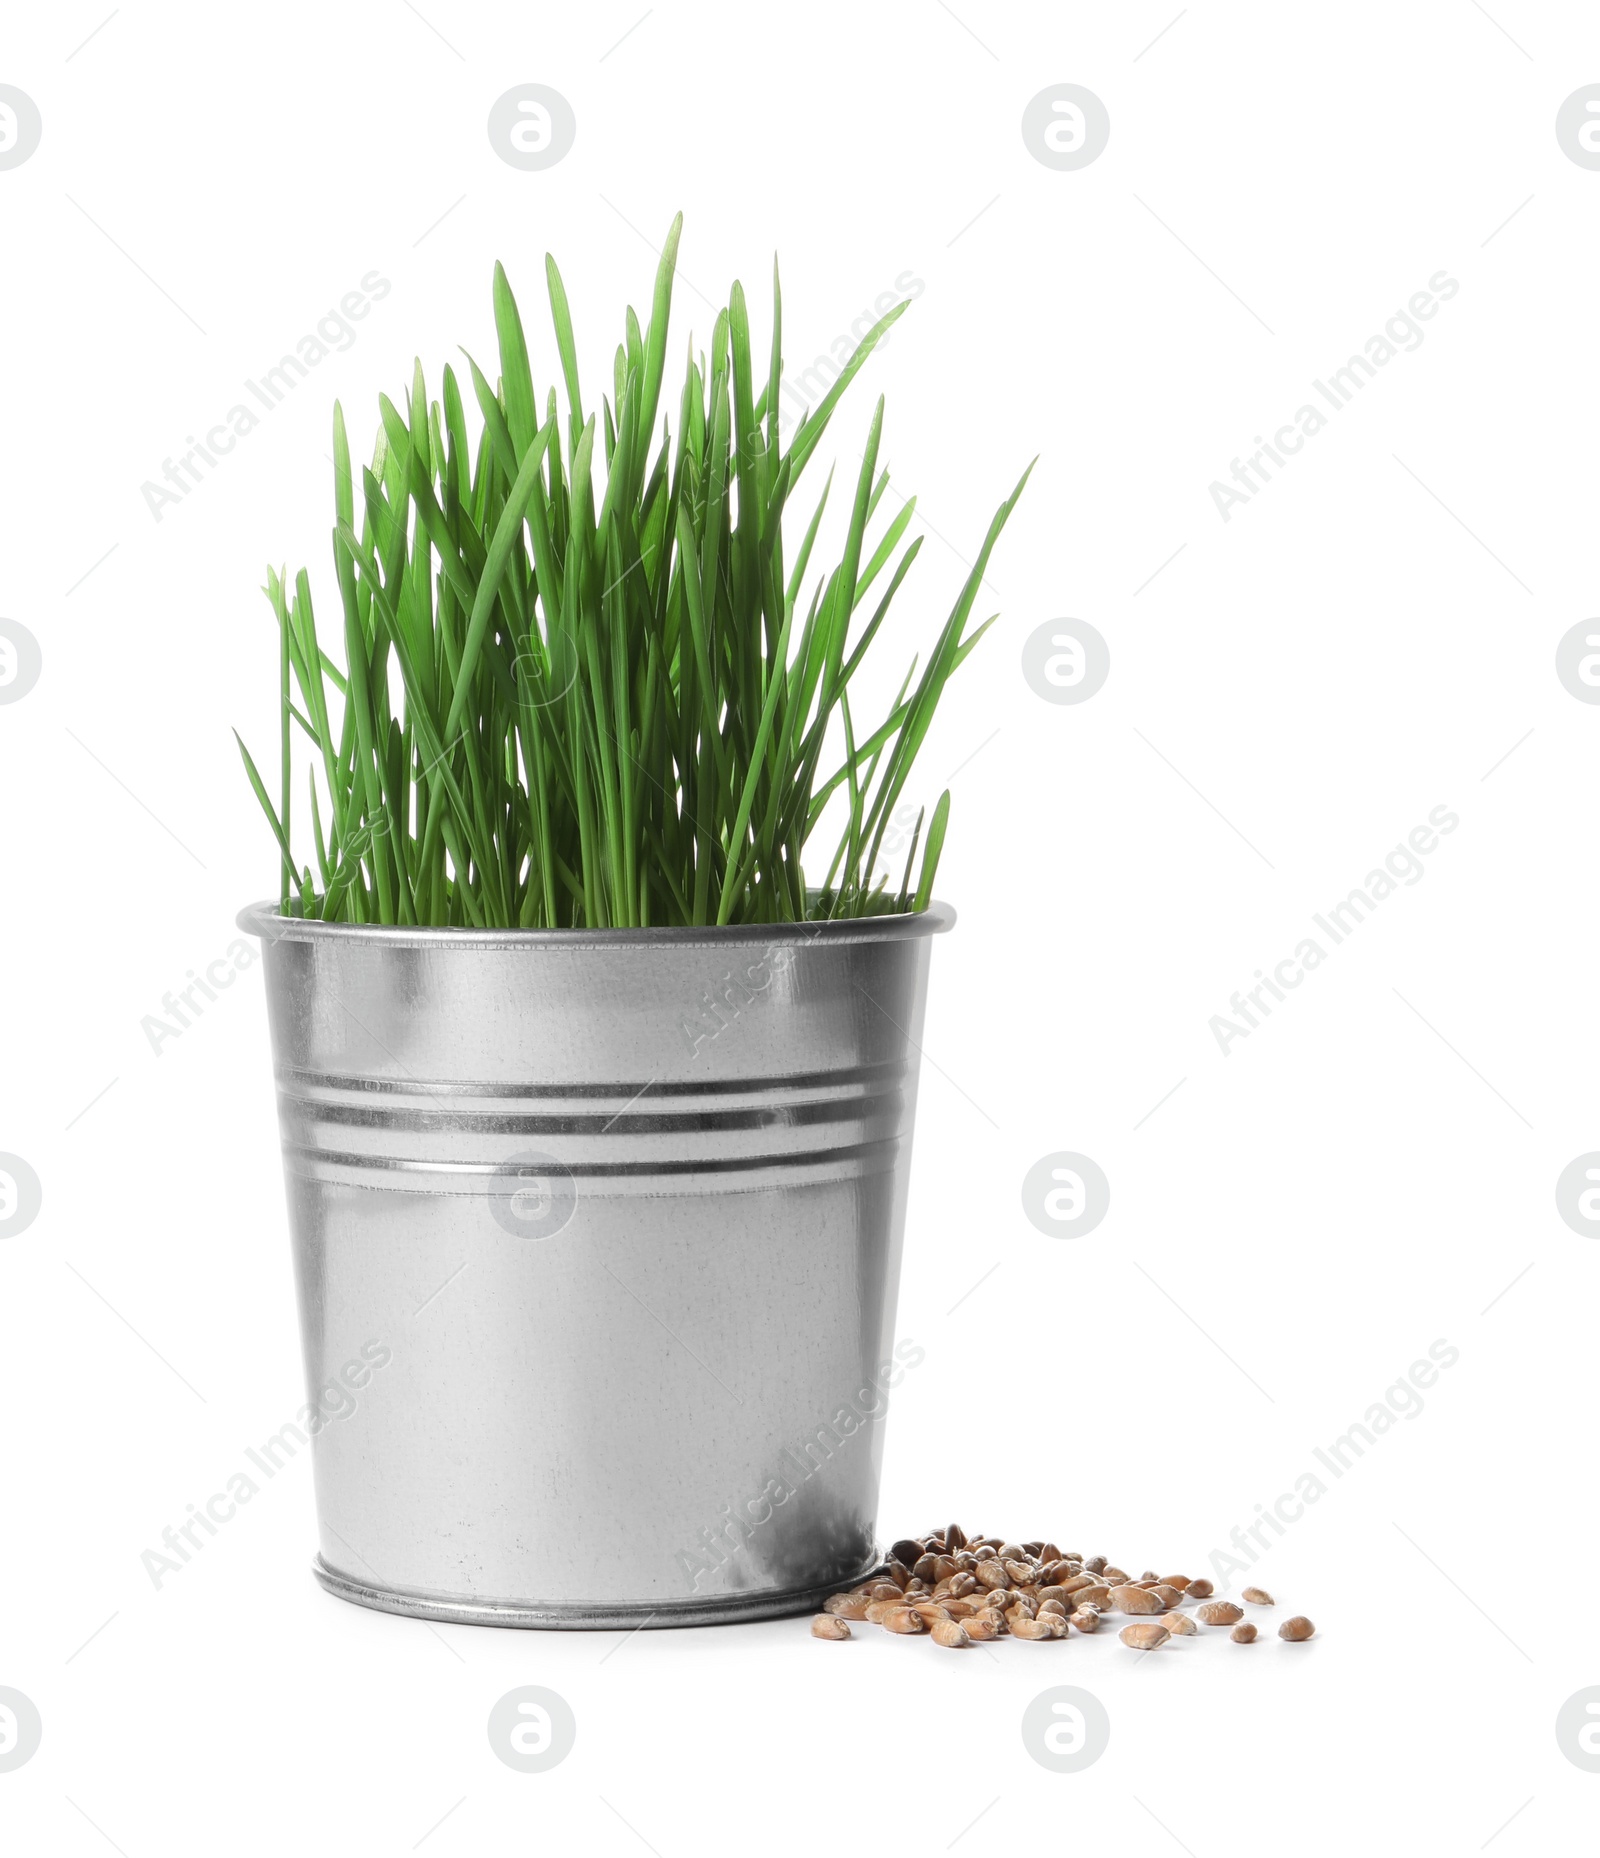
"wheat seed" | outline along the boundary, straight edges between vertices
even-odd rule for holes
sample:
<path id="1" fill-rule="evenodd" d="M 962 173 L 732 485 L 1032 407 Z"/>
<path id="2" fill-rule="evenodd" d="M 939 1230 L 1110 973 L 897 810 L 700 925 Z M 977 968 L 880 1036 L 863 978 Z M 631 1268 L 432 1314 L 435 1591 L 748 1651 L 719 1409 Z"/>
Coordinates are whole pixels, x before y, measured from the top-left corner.
<path id="1" fill-rule="evenodd" d="M 1131 1614 L 1158 1614 L 1166 1610 L 1171 1603 L 1162 1600 L 1146 1589 L 1133 1584 L 1124 1584 L 1113 1587 L 1110 1592 L 1110 1599 L 1120 1611 Z"/>
<path id="2" fill-rule="evenodd" d="M 1208 1602 L 1198 1607 L 1197 1616 L 1202 1623 L 1212 1626 L 1231 1625 L 1243 1619 L 1243 1609 L 1231 1602 L 1218 1600 Z"/>
<path id="3" fill-rule="evenodd" d="M 1168 1642 L 1171 1635 L 1164 1625 L 1154 1622 L 1141 1622 L 1124 1627 L 1119 1635 L 1122 1642 L 1135 1649 L 1144 1650 L 1154 1649 Z"/>
<path id="4" fill-rule="evenodd" d="M 1180 1575 L 1160 1577 L 1148 1568 L 1134 1580 L 1102 1555 L 1063 1554 L 1054 1542 L 966 1534 L 956 1523 L 923 1537 L 899 1539 L 886 1563 L 851 1589 L 829 1596 L 811 1625 L 814 1636 L 835 1640 L 851 1637 L 850 1621 L 867 1621 L 902 1637 L 926 1635 L 942 1648 L 959 1649 L 1009 1636 L 1035 1643 L 1098 1632 L 1108 1610 L 1136 1616 L 1118 1635 L 1123 1643 L 1142 1652 L 1197 1633 L 1199 1625 L 1230 1629 L 1232 1643 L 1253 1644 L 1260 1634 L 1235 1601 L 1212 1598 L 1213 1582 Z M 1293 1642 L 1313 1637 L 1313 1622 L 1298 1614 L 1281 1624 L 1279 1636 Z M 1243 1588 L 1241 1599 L 1259 1607 L 1276 1604 L 1264 1588 Z M 1191 1613 L 1182 1609 L 1185 1602 L 1200 1602 Z"/>
<path id="5" fill-rule="evenodd" d="M 925 1623 L 913 1608 L 902 1605 L 888 1608 L 883 1615 L 881 1622 L 889 1631 L 899 1634 L 908 1635 L 918 1634 L 926 1630 Z"/>

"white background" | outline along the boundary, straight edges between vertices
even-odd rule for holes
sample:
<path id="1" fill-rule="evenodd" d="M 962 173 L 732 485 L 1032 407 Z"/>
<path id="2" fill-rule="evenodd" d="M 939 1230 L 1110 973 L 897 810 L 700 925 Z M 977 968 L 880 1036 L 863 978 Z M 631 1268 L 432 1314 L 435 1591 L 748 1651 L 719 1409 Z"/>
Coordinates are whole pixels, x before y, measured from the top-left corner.
<path id="1" fill-rule="evenodd" d="M 0 74 L 39 105 L 43 143 L 0 180 L 5 366 L 0 609 L 42 642 L 41 683 L 0 715 L 5 902 L 0 1145 L 37 1169 L 44 1211 L 0 1248 L 5 1513 L 0 1677 L 43 1713 L 41 1752 L 0 1781 L 0 1826 L 17 1852 L 376 1851 L 799 1849 L 894 1839 L 967 1854 L 1074 1843 L 1118 1852 L 1573 1851 L 1591 1833 L 1600 1785 L 1557 1748 L 1557 1708 L 1600 1676 L 1592 1571 L 1595 1245 L 1557 1217 L 1557 1174 L 1597 1145 L 1592 951 L 1600 716 L 1557 681 L 1556 642 L 1594 610 L 1599 176 L 1566 157 L 1553 130 L 1561 100 L 1600 77 L 1600 15 L 1538 0 L 1323 5 L 852 6 L 320 4 L 272 7 L 36 7 L 9 21 Z M 920 771 L 924 798 L 959 768 L 940 888 L 962 920 L 936 949 L 899 1333 L 926 1348 L 887 1421 L 884 1538 L 947 1519 L 1194 1575 L 1442 1337 L 1460 1360 L 1259 1562 L 1256 1577 L 1320 1628 L 1310 1646 L 1195 1639 L 1138 1659 L 1110 1636 L 956 1656 L 863 1629 L 851 1646 L 814 1644 L 801 1621 L 630 1638 L 433 1628 L 343 1606 L 313 1585 L 309 1467 L 298 1461 L 157 1592 L 139 1559 L 303 1399 L 258 967 L 156 1057 L 140 1021 L 235 939 L 235 909 L 274 887 L 276 856 L 238 767 L 230 724 L 271 761 L 277 665 L 262 564 L 304 564 L 330 600 L 328 422 L 337 393 L 365 450 L 379 392 L 492 340 L 489 281 L 498 256 L 522 298 L 541 389 L 556 368 L 540 288 L 546 249 L 563 263 L 592 395 L 681 206 L 680 336 L 741 276 L 762 329 L 772 250 L 782 253 L 789 366 L 804 367 L 907 269 L 927 286 L 829 433 L 848 474 L 876 392 L 889 398 L 884 457 L 931 530 L 879 669 L 892 683 L 947 610 L 993 508 L 1035 452 L 1040 463 L 989 575 L 1000 622 L 950 691 Z M 338 353 L 158 524 L 139 488 L 373 268 L 394 287 Z M 1460 292 L 1272 484 L 1223 522 L 1207 488 L 1443 268 Z M 1441 804 L 1461 821 L 1401 891 L 1226 1057 L 1207 1024 Z M 512 1773 L 485 1739 L 494 1700 L 528 1682 L 557 1688 L 578 1715 L 576 1752 L 547 1775 Z M 1023 1707 L 1062 1681 L 1092 1689 L 1111 1714 L 1110 1750 L 1083 1774 L 1049 1774 L 1022 1747 Z M 1022 1176 L 1054 1150 L 1088 1153 L 1111 1180 L 1111 1212 L 1091 1237 L 1045 1238 L 1023 1216 Z M 558 167 L 519 173 L 488 145 L 490 103 L 525 80 L 571 99 L 578 140 Z M 1081 706 L 1041 702 L 1020 674 L 1027 635 L 1070 614 L 1110 642 L 1111 678 Z M 1019 129 L 1030 96 L 1070 80 L 1105 100 L 1110 147 L 1076 173 L 1033 160 Z"/>

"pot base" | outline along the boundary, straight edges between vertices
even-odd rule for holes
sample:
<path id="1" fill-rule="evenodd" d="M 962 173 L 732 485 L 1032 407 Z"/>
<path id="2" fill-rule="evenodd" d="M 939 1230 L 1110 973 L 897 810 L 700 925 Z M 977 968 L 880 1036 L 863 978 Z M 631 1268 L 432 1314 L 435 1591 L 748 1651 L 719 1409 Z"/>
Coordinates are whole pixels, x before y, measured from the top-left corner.
<path id="1" fill-rule="evenodd" d="M 809 1588 L 666 1603 L 652 1610 L 642 1606 L 554 1606 L 445 1597 L 390 1588 L 359 1580 L 330 1568 L 319 1554 L 312 1563 L 312 1574 L 327 1592 L 350 1603 L 393 1614 L 457 1624 L 507 1628 L 603 1631 L 730 1624 L 816 1612 L 828 1596 L 856 1585 L 884 1565 L 881 1557 L 874 1558 L 853 1576 Z"/>

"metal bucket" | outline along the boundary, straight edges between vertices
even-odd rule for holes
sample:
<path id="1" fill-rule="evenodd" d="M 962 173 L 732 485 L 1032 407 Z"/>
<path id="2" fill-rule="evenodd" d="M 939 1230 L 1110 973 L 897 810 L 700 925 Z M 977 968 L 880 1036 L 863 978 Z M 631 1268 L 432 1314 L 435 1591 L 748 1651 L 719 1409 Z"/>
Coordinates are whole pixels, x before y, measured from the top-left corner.
<path id="1" fill-rule="evenodd" d="M 709 1623 L 801 1612 L 873 1567 L 884 1413 L 916 1347 L 893 1339 L 930 938 L 953 925 L 952 911 L 813 925 L 588 932 L 372 928 L 290 920 L 263 903 L 241 913 L 240 927 L 261 936 L 305 1360 L 321 1547 L 314 1573 L 331 1593 L 382 1610 L 460 1622 L 578 1628 Z"/>

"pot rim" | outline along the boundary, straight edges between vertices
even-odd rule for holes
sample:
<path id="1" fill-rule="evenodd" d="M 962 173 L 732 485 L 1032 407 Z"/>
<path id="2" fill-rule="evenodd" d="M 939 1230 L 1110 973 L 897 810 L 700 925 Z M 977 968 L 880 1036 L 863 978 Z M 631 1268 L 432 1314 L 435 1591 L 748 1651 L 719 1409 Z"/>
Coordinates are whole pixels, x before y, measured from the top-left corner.
<path id="1" fill-rule="evenodd" d="M 352 924 L 282 916 L 274 899 L 263 899 L 238 912 L 236 926 L 266 942 L 340 941 L 385 947 L 499 949 L 559 948 L 567 950 L 741 945 L 798 946 L 819 942 L 829 945 L 908 940 L 950 932 L 957 920 L 955 909 L 935 898 L 924 911 L 806 923 L 702 925 L 603 929 L 523 929 Z"/>

